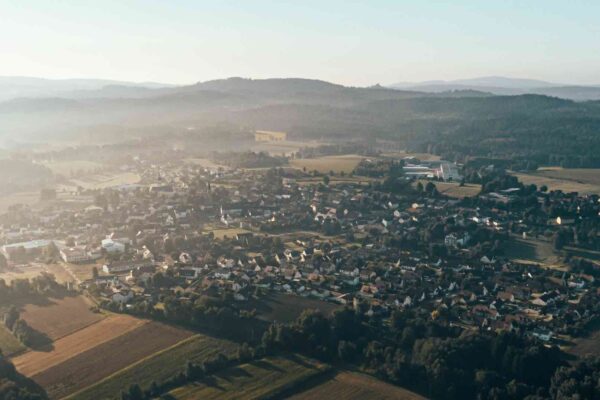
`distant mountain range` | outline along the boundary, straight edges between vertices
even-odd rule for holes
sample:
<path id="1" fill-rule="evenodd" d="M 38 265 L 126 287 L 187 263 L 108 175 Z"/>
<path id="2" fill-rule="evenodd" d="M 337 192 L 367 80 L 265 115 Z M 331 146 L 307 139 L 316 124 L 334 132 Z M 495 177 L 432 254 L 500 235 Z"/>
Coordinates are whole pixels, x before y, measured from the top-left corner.
<path id="1" fill-rule="evenodd" d="M 531 79 L 510 78 L 504 77 L 492 76 L 490 77 L 484 77 L 468 79 L 445 81 L 439 80 L 419 82 L 415 83 L 405 82 L 389 85 L 389 87 L 398 89 L 420 91 L 430 93 L 436 93 L 459 90 L 461 91 L 470 90 L 490 93 L 496 95 L 509 95 L 536 94 L 563 98 L 577 101 L 600 100 L 600 85 L 570 85 Z"/>
<path id="2" fill-rule="evenodd" d="M 101 79 L 50 79 L 31 77 L 9 76 L 0 76 L 0 101 L 18 98 L 62 97 L 73 98 L 87 97 L 90 92 L 108 89 L 110 95 L 110 87 L 152 89 L 171 87 L 175 85 L 152 82 L 131 82 Z"/>
<path id="3" fill-rule="evenodd" d="M 201 135 L 229 131 L 231 137 L 250 139 L 248 132 L 258 129 L 287 131 L 292 140 L 319 139 L 348 141 L 354 139 L 383 138 L 405 148 L 446 154 L 451 159 L 473 155 L 531 158 L 543 166 L 552 155 L 552 166 L 558 162 L 578 166 L 600 165 L 594 157 L 600 145 L 600 101 L 576 101 L 531 93 L 519 86 L 544 85 L 538 81 L 504 82 L 504 90 L 524 93 L 497 96 L 486 86 L 441 84 L 445 90 L 427 91 L 422 86 L 399 89 L 379 86 L 367 87 L 349 87 L 318 80 L 294 78 L 288 79 L 255 79 L 229 78 L 181 86 L 105 81 L 75 81 L 56 89 L 50 97 L 20 97 L 0 102 L 0 138 L 7 142 L 66 140 L 103 143 L 156 136 L 168 137 L 173 133 Z M 558 88 L 549 83 L 537 90 L 549 93 Z M 484 79 L 474 82 L 480 84 L 499 84 L 498 79 Z"/>

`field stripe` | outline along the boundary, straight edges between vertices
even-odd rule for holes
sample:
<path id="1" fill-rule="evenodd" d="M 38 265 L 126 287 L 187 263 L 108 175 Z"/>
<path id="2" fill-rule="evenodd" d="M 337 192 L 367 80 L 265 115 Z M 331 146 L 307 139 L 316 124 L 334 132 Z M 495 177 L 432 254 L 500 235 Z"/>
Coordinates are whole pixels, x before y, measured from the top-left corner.
<path id="1" fill-rule="evenodd" d="M 133 363 L 126 367 L 119 370 L 96 382 L 94 384 L 81 389 L 74 393 L 64 398 L 65 400 L 75 398 L 80 394 L 85 391 L 94 386 L 102 384 L 129 370 L 133 369 L 147 361 L 162 354 L 172 350 L 189 342 L 195 340 L 199 337 L 203 337 L 203 335 L 197 334 L 182 340 L 166 348 L 145 357 Z"/>
<path id="2" fill-rule="evenodd" d="M 116 315 L 104 318 L 96 323 L 74 333 L 66 336 L 56 341 L 52 344 L 53 348 L 46 351 L 30 351 L 12 359 L 15 366 L 20 373 L 30 377 L 40 373 L 73 357 L 83 352 L 129 332 L 149 322 L 148 320 L 144 320 L 124 315 Z"/>

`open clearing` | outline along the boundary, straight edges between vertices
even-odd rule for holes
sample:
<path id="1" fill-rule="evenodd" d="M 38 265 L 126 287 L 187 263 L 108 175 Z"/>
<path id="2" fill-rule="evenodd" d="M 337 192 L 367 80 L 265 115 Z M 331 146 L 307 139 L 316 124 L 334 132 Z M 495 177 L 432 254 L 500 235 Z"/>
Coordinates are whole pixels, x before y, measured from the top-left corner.
<path id="1" fill-rule="evenodd" d="M 276 293 L 253 303 L 249 306 L 256 309 L 258 318 L 265 321 L 290 322 L 298 318 L 304 310 L 309 309 L 313 310 L 316 309 L 325 315 L 328 315 L 341 307 L 340 305 L 316 299 L 292 295 L 282 294 Z"/>
<path id="2" fill-rule="evenodd" d="M 5 270 L 0 273 L 0 279 L 2 279 L 8 284 L 16 279 L 30 279 L 40 275 L 41 273 L 47 270 L 40 264 L 28 264 L 30 265 L 19 266 Z"/>
<path id="3" fill-rule="evenodd" d="M 600 194 L 600 169 L 553 168 L 541 168 L 533 173 L 512 173 L 525 184 L 534 184 L 538 186 L 546 185 L 549 190 L 561 190 L 564 192 L 577 192 L 581 194 Z"/>
<path id="4" fill-rule="evenodd" d="M 13 359 L 13 362 L 18 370 L 26 376 L 31 377 L 44 371 L 101 344 L 117 337 L 148 323 L 148 321 L 124 315 L 114 315 L 103 319 L 98 322 L 55 341 L 50 348 L 39 351 L 30 351 Z"/>
<path id="5" fill-rule="evenodd" d="M 53 173 L 61 175 L 68 178 L 69 177 L 81 174 L 92 173 L 97 171 L 103 168 L 103 165 L 95 162 L 84 160 L 75 160 L 71 161 L 63 161 L 47 162 L 42 164 L 50 169 Z"/>
<path id="6" fill-rule="evenodd" d="M 214 235 L 215 239 L 223 239 L 224 237 L 233 238 L 238 234 L 246 233 L 250 233 L 250 231 L 244 229 L 238 228 L 227 228 L 223 229 L 212 229 L 208 230 L 208 232 L 212 232 Z"/>
<path id="7" fill-rule="evenodd" d="M 567 352 L 572 354 L 580 358 L 587 357 L 596 357 L 600 356 L 600 329 L 597 329 L 589 335 L 584 337 L 580 337 L 573 340 L 574 345 L 566 349 Z"/>
<path id="8" fill-rule="evenodd" d="M 198 364 L 220 353 L 230 355 L 237 351 L 238 345 L 232 342 L 198 334 L 137 362 L 132 365 L 73 395 L 68 399 L 89 400 L 111 398 L 116 398 L 123 389 L 133 382 L 139 383 L 142 388 L 146 388 L 154 381 L 161 382 L 184 370 L 187 362 L 191 361 Z"/>
<path id="9" fill-rule="evenodd" d="M 38 373 L 29 376 L 46 390 L 51 399 L 62 398 L 86 387 L 140 360 L 183 340 L 192 335 L 193 332 L 156 322 L 149 322 L 126 333 L 119 335 L 108 341 L 90 348 L 85 351 L 76 353 L 76 355 Z"/>
<path id="10" fill-rule="evenodd" d="M 61 299 L 49 299 L 49 305 L 39 305 L 29 304 L 25 306 L 21 315 L 22 317 L 32 328 L 45 334 L 52 340 L 56 340 L 97 322 L 105 316 L 100 313 L 95 313 L 90 310 L 91 303 L 83 296 L 76 296 L 74 297 L 65 297 Z"/>
<path id="11" fill-rule="evenodd" d="M 565 268 L 564 264 L 560 261 L 560 257 L 555 253 L 551 242 L 546 240 L 530 238 L 525 240 L 517 237 L 512 237 L 508 242 L 506 250 L 506 253 L 508 257 L 515 261 L 525 263 L 533 263 L 538 264 L 544 267 L 561 270 Z"/>
<path id="12" fill-rule="evenodd" d="M 477 184 L 466 184 L 462 186 L 457 182 L 449 182 L 431 181 L 436 187 L 439 192 L 450 197 L 458 198 L 471 197 L 475 196 L 479 194 L 481 190 L 481 185 Z M 425 180 L 420 180 L 424 187 L 426 186 L 429 181 Z"/>
<path id="13" fill-rule="evenodd" d="M 105 174 L 93 174 L 80 179 L 72 179 L 71 182 L 76 186 L 80 186 L 86 189 L 102 189 L 122 185 L 139 183 L 140 179 L 141 179 L 139 175 L 131 172 L 121 172 L 123 173 Z"/>
<path id="14" fill-rule="evenodd" d="M 417 400 L 425 400 L 425 398 L 415 393 L 397 386 L 392 385 L 367 375 L 353 372 L 339 372 L 332 378 L 318 385 L 293 396 L 289 399 L 300 400 L 325 399 L 347 400 L 380 399 Z"/>
<path id="15" fill-rule="evenodd" d="M 2 324 L 0 327 L 0 349 L 3 355 L 9 357 L 26 349 L 26 347 L 16 339 L 12 333 Z"/>
<path id="16" fill-rule="evenodd" d="M 338 173 L 343 172 L 347 174 L 352 172 L 360 162 L 362 160 L 367 157 L 357 155 L 342 155 L 338 156 L 327 156 L 315 158 L 295 159 L 290 161 L 290 166 L 300 169 L 306 168 L 306 171 L 311 171 L 316 170 L 321 173 L 328 173 L 331 171 Z"/>
<path id="17" fill-rule="evenodd" d="M 278 395 L 283 398 L 283 394 L 294 389 L 294 387 L 329 371 L 330 366 L 299 356 L 292 356 L 288 357 L 269 357 L 225 370 L 200 382 L 192 383 L 169 392 L 174 398 L 184 400 L 207 399 L 244 399 L 273 398 Z"/>
<path id="18" fill-rule="evenodd" d="M 3 195 L 0 195 L 0 212 L 6 212 L 11 205 L 21 204 L 31 206 L 40 202 L 40 192 L 38 191 L 36 192 L 21 192 Z"/>

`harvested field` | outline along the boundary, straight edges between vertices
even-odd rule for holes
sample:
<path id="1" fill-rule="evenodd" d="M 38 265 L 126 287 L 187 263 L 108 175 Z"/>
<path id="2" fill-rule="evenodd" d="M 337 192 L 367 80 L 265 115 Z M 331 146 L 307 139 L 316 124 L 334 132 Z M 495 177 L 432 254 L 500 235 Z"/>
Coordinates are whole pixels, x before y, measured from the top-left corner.
<path id="1" fill-rule="evenodd" d="M 51 399 L 62 398 L 86 387 L 138 361 L 191 336 L 192 332 L 156 322 L 149 322 L 103 343 L 90 348 L 86 351 L 80 352 L 58 364 L 30 376 L 35 382 L 44 387 Z"/>
<path id="2" fill-rule="evenodd" d="M 581 194 L 600 194 L 600 169 L 561 168 L 555 167 L 553 168 L 543 168 L 531 173 L 514 173 L 524 184 L 534 184 L 538 186 L 546 185 L 549 190 L 561 190 L 564 192 L 577 192 Z"/>
<path id="3" fill-rule="evenodd" d="M 316 299 L 292 295 L 282 294 L 271 294 L 266 298 L 251 304 L 251 308 L 256 308 L 258 318 L 265 321 L 291 322 L 298 318 L 305 309 L 317 309 L 327 316 L 340 307 L 340 305 Z"/>
<path id="4" fill-rule="evenodd" d="M 283 395 L 295 387 L 330 370 L 330 366 L 299 356 L 288 357 L 270 357 L 228 369 L 203 381 L 183 386 L 170 392 L 174 398 L 183 400 L 206 399 L 248 399 L 284 397 Z"/>
<path id="5" fill-rule="evenodd" d="M 0 350 L 4 356 L 11 356 L 15 354 L 25 350 L 26 348 L 23 344 L 19 342 L 9 330 L 5 328 L 3 324 L 0 327 Z"/>
<path id="6" fill-rule="evenodd" d="M 51 347 L 45 351 L 30 351 L 13 359 L 13 362 L 18 370 L 26 376 L 31 377 L 44 371 L 54 366 L 57 366 L 69 359 L 112 339 L 148 323 L 148 321 L 124 315 L 115 315 L 106 318 L 96 323 L 62 338 L 54 342 Z"/>
<path id="7" fill-rule="evenodd" d="M 83 296 L 77 296 L 75 297 L 65 297 L 61 299 L 49 299 L 51 304 L 45 305 L 39 305 L 29 304 L 25 306 L 21 315 L 24 320 L 34 329 L 43 333 L 53 340 L 63 337 L 97 322 L 104 317 L 104 315 L 90 311 L 91 303 Z"/>
<path id="8" fill-rule="evenodd" d="M 356 167 L 365 157 L 357 155 L 342 155 L 338 156 L 327 156 L 315 158 L 298 159 L 290 160 L 290 166 L 300 169 L 306 168 L 307 171 L 311 171 L 316 170 L 321 173 L 328 173 L 331 171 L 338 173 L 342 172 L 349 173 L 353 171 Z"/>
<path id="9" fill-rule="evenodd" d="M 316 386 L 290 397 L 290 399 L 299 400 L 326 399 L 334 398 L 338 400 L 388 399 L 407 400 L 425 400 L 425 398 L 415 393 L 397 386 L 392 385 L 367 375 L 353 372 L 339 372 L 332 378 Z"/>
<path id="10" fill-rule="evenodd" d="M 195 335 L 159 352 L 141 360 L 134 364 L 73 395 L 68 399 L 77 400 L 91 400 L 99 398 L 116 398 L 122 389 L 127 387 L 132 381 L 140 384 L 142 388 L 149 387 L 152 381 L 160 382 L 167 379 L 184 370 L 188 360 L 198 364 L 220 353 L 227 355 L 235 353 L 238 347 L 236 343 L 203 335 Z"/>

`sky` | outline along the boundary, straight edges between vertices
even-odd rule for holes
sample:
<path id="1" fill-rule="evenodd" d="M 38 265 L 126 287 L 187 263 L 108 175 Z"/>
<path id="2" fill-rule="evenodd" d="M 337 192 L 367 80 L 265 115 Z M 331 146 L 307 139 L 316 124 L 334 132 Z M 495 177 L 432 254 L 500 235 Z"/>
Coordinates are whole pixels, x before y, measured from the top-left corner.
<path id="1" fill-rule="evenodd" d="M 568 84 L 600 84 L 600 1 L 510 0 L 396 1 L 308 0 L 286 1 L 247 0 L 243 1 L 205 0 L 72 0 L 0 0 L 0 75 L 57 78 L 102 78 L 132 81 L 150 81 L 183 84 L 235 76 L 252 78 L 297 77 L 320 79 L 352 86 L 364 86 L 441 79 L 448 80 L 492 75 L 539 79 Z"/>

